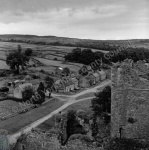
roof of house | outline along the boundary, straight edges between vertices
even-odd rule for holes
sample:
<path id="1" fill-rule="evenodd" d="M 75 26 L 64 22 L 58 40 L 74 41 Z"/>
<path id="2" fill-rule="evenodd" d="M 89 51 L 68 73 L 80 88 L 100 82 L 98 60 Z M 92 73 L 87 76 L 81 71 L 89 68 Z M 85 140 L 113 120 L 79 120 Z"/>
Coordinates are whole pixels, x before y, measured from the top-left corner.
<path id="1" fill-rule="evenodd" d="M 63 84 L 65 87 L 68 86 L 75 84 L 70 80 L 71 81 L 63 82 Z"/>
<path id="2" fill-rule="evenodd" d="M 86 76 L 87 81 L 88 80 L 94 80 L 95 78 L 92 74 L 88 76 Z"/>
<path id="3" fill-rule="evenodd" d="M 79 81 L 75 78 L 72 78 L 71 81 L 74 83 Z"/>
<path id="4" fill-rule="evenodd" d="M 101 75 L 105 75 L 105 72 L 102 70 L 97 72 Z"/>
<path id="5" fill-rule="evenodd" d="M 56 80 L 55 84 L 60 84 L 61 83 L 61 79 L 57 79 L 59 80 Z"/>
<path id="6" fill-rule="evenodd" d="M 28 86 L 32 86 L 32 84 L 30 83 L 24 83 L 26 84 L 21 84 L 18 86 L 21 90 L 25 90 L 23 89 Z"/>
<path id="7" fill-rule="evenodd" d="M 93 76 L 98 77 L 99 77 L 99 74 L 97 73 L 93 73 Z"/>

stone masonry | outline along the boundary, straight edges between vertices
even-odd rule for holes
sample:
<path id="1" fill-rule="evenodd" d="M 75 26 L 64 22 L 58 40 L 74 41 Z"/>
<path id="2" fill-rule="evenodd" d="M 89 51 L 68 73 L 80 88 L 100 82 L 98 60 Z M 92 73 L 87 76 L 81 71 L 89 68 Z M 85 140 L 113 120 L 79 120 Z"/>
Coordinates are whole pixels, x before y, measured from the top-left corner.
<path id="1" fill-rule="evenodd" d="M 121 64 L 117 64 L 112 67 L 111 72 L 112 87 L 111 104 L 111 136 L 114 137 L 120 137 L 140 139 L 149 139 L 149 81 L 145 80 L 145 82 L 139 77 L 138 72 L 136 69 L 136 65 L 130 60 L 126 60 Z M 144 72 L 145 70 L 142 66 L 141 66 Z M 139 68 L 139 63 L 137 65 Z M 147 73 L 149 71 L 147 70 L 146 70 Z"/>

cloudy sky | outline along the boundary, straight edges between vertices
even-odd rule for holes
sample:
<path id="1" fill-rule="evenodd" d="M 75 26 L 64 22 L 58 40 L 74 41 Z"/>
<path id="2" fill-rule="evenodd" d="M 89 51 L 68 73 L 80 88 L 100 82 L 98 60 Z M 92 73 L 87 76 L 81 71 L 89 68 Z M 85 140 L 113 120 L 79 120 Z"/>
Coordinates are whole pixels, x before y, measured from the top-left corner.
<path id="1" fill-rule="evenodd" d="M 70 37 L 90 39 L 114 39 L 149 38 L 149 0 L 0 0 L 0 34 L 22 34 L 45 35 L 52 35 L 64 37 Z"/>

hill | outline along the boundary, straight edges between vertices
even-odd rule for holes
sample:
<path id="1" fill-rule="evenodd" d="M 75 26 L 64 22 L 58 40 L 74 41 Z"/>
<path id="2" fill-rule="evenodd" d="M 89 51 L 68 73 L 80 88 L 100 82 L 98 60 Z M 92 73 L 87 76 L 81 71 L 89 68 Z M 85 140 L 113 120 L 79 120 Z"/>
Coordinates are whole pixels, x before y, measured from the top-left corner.
<path id="1" fill-rule="evenodd" d="M 0 35 L 0 41 L 18 42 L 40 44 L 48 44 L 58 46 L 66 46 L 83 47 L 88 48 L 101 49 L 106 46 L 110 45 L 111 46 L 115 46 L 119 45 L 119 46 L 128 44 L 132 46 L 133 47 L 142 47 L 149 48 L 149 39 L 137 39 L 119 40 L 99 40 L 83 39 L 71 38 L 65 37 L 47 36 L 28 35 L 11 34 L 7 34 L 3 35 Z"/>

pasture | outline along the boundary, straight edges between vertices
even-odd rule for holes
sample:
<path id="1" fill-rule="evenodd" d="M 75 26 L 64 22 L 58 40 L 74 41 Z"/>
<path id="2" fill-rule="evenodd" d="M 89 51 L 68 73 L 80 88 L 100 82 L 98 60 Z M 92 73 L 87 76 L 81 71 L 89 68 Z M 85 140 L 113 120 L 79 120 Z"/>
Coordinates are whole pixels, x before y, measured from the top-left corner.
<path id="1" fill-rule="evenodd" d="M 61 66 L 62 67 L 66 67 L 71 68 L 72 71 L 76 71 L 80 69 L 83 65 L 83 64 L 76 63 L 72 63 L 60 61 L 51 60 L 42 58 L 35 57 L 33 58 L 39 61 L 44 64 L 44 65 L 53 67 L 57 67 Z"/>

